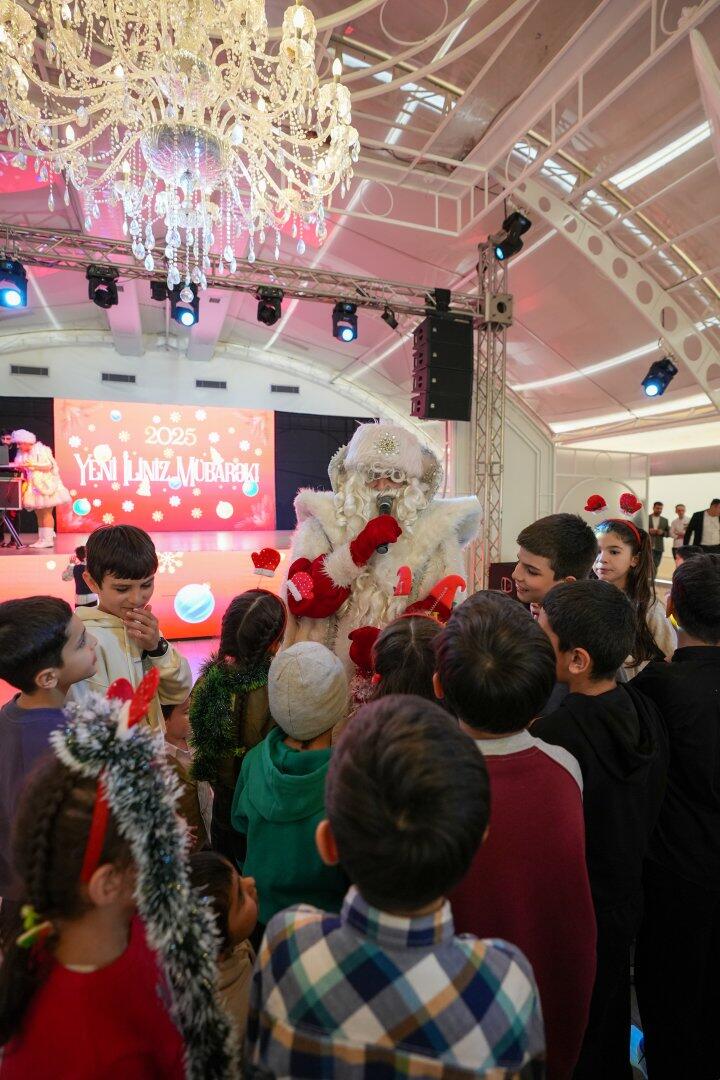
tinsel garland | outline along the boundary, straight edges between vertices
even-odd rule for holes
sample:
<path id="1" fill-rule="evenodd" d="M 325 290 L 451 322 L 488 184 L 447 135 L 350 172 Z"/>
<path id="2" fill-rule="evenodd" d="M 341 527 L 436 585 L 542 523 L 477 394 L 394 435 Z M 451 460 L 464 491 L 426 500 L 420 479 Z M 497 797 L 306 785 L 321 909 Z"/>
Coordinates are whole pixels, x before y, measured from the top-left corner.
<path id="1" fill-rule="evenodd" d="M 216 782 L 223 761 L 229 757 L 242 752 L 243 748 L 236 746 L 236 719 L 233 701 L 267 685 L 270 657 L 266 656 L 259 664 L 246 671 L 236 669 L 213 656 L 204 665 L 192 696 L 190 714 L 192 733 L 189 741 L 195 752 L 191 773 L 194 780 Z"/>
<path id="2" fill-rule="evenodd" d="M 215 996 L 219 936 L 211 910 L 200 902 L 190 886 L 186 855 L 188 843 L 187 826 L 174 810 L 180 790 L 175 772 L 165 759 L 162 735 L 138 724 L 125 739 L 116 734 L 122 704 L 92 693 L 81 703 L 68 703 L 65 710 L 71 719 L 50 737 L 57 756 L 71 769 L 89 777 L 102 776 L 111 812 L 121 835 L 129 842 L 137 874 L 136 900 L 150 946 L 154 949 L 171 988 L 173 1017 L 184 1039 L 186 1048 L 185 1068 L 188 1080 L 232 1080 L 239 1075 L 238 1050 L 232 1029 Z"/>

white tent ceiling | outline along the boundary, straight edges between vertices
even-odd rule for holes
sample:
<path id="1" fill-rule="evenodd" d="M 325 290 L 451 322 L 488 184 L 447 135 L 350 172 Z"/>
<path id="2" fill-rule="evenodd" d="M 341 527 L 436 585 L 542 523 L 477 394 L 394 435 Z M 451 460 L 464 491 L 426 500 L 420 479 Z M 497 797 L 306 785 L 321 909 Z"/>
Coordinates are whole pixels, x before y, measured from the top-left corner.
<path id="1" fill-rule="evenodd" d="M 340 54 L 364 148 L 353 189 L 333 206 L 326 243 L 299 256 L 285 237 L 281 259 L 344 272 L 468 291 L 475 285 L 476 246 L 502 222 L 504 205 L 525 207 L 531 186 L 561 202 L 565 221 L 589 222 L 649 278 L 661 301 L 648 308 L 594 257 L 551 223 L 553 215 L 535 211 L 523 252 L 510 263 L 509 286 L 515 297 L 515 323 L 509 335 L 509 383 L 530 409 L 564 441 L 592 440 L 602 427 L 620 432 L 641 429 L 643 447 L 664 446 L 668 424 L 718 415 L 705 390 L 720 387 L 720 194 L 718 168 L 691 52 L 690 31 L 698 28 L 715 60 L 720 59 L 720 0 L 685 8 L 686 0 L 409 0 L 363 0 L 343 7 L 335 0 L 313 0 L 311 6 L 324 28 L 319 38 L 323 70 Z M 358 342 L 342 346 L 331 337 L 329 311 L 325 305 L 285 301 L 283 319 L 272 330 L 256 323 L 256 302 L 246 294 L 222 292 L 220 304 L 203 295 L 200 324 L 189 334 L 173 324 L 171 332 L 190 345 L 190 356 L 209 356 L 217 342 L 250 343 L 275 353 L 311 360 L 404 408 L 409 403 L 411 319 L 403 319 L 393 334 L 374 312 L 361 313 Z M 126 282 L 118 307 L 107 314 L 88 302 L 85 277 L 65 271 L 31 270 L 28 310 L 0 313 L 0 334 L 39 330 L 112 329 L 118 351 L 136 355 L 165 329 L 163 313 L 143 283 Z M 54 212 L 47 211 L 47 188 L 31 170 L 14 169 L 6 152 L 0 161 L 0 222 L 82 231 L 85 212 L 75 191 L 68 206 L 56 195 Z M 702 343 L 706 386 L 680 350 L 680 371 L 654 414 L 639 385 L 650 362 L 661 354 L 659 312 L 670 299 Z M 100 235 L 120 237 L 121 219 L 108 210 L 92 227 Z M 279 24 L 284 3 L 267 0 L 268 21 Z M 258 258 L 273 259 L 269 242 Z M 716 442 L 716 427 L 707 424 L 708 438 Z"/>

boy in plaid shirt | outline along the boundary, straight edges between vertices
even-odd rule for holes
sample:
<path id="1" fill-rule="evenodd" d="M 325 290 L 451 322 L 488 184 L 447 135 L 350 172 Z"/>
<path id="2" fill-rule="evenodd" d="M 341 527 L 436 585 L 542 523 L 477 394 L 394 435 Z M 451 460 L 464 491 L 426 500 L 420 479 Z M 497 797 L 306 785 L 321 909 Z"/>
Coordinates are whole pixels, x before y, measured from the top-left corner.
<path id="1" fill-rule="evenodd" d="M 353 883 L 337 916 L 301 904 L 271 918 L 258 960 L 251 997 L 247 1058 L 281 1078 L 337 1077 L 346 1080 L 383 1077 L 463 1078 L 472 1076 L 534 1078 L 544 1075 L 544 1035 L 538 995 L 530 965 L 517 948 L 504 942 L 455 935 L 447 894 L 463 877 L 488 828 L 489 783 L 482 755 L 439 706 L 415 696 L 391 695 L 360 709 L 335 746 L 326 782 L 327 819 L 318 826 L 317 847 L 326 863 L 340 863 Z"/>

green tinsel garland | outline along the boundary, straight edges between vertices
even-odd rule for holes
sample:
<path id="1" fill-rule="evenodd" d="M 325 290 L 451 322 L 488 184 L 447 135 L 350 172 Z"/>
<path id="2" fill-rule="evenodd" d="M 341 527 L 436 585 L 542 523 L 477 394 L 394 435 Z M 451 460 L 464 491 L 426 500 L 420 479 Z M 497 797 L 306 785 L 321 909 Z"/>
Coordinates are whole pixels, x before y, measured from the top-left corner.
<path id="1" fill-rule="evenodd" d="M 57 756 L 72 770 L 93 778 L 101 775 L 112 815 L 121 835 L 129 842 L 137 874 L 135 896 L 150 947 L 156 951 L 172 992 L 172 1013 L 186 1045 L 185 1072 L 187 1080 L 237 1080 L 239 1055 L 233 1031 L 216 997 L 217 973 L 215 961 L 220 939 L 213 914 L 191 888 L 187 856 L 187 827 L 175 811 L 180 786 L 171 765 L 166 761 L 162 736 L 141 724 L 122 735 L 117 728 L 123 705 L 90 692 L 82 703 L 67 704 L 68 721 L 53 733 L 50 740 Z"/>
<path id="2" fill-rule="evenodd" d="M 192 696 L 190 715 L 192 731 L 190 742 L 195 751 L 191 774 L 196 781 L 216 782 L 222 762 L 230 756 L 243 754 L 245 748 L 236 746 L 236 719 L 233 703 L 239 696 L 244 697 L 251 692 L 267 685 L 270 657 L 266 656 L 259 664 L 246 671 L 241 671 L 219 660 L 217 656 L 212 656 L 201 669 L 200 677 Z"/>

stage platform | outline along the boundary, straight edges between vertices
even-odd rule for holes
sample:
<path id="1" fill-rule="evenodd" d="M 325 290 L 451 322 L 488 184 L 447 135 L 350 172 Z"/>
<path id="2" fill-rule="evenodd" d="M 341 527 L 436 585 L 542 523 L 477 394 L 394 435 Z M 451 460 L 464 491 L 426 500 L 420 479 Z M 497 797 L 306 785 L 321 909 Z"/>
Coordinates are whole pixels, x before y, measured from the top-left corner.
<path id="1" fill-rule="evenodd" d="M 291 532 L 248 532 L 221 531 L 217 532 L 151 533 L 158 553 L 159 565 L 151 607 L 158 617 L 164 636 L 174 639 L 213 638 L 218 636 L 223 613 L 233 597 L 248 589 L 264 588 L 277 593 L 283 583 Z M 62 534 L 57 537 L 53 548 L 37 549 L 29 547 L 0 549 L 0 596 L 3 600 L 41 594 L 60 596 L 72 603 L 74 599 L 74 582 L 63 582 L 61 576 L 75 548 L 86 541 L 86 537 L 78 534 Z M 264 547 L 276 548 L 281 554 L 281 562 L 274 577 L 255 575 L 251 553 Z M 26 543 L 32 543 L 37 536 L 22 536 Z"/>

